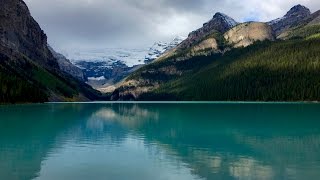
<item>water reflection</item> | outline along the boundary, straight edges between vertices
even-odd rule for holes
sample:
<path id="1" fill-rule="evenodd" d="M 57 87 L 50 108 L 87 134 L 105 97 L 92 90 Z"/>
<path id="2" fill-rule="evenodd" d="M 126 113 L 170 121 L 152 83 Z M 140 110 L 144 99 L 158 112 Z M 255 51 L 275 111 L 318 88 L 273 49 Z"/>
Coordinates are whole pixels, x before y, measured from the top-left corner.
<path id="1" fill-rule="evenodd" d="M 140 108 L 138 104 L 117 104 L 115 105 L 102 107 L 94 113 L 92 115 L 89 119 L 88 124 L 88 126 L 93 126 L 94 129 L 103 129 L 103 125 L 107 123 L 107 124 L 112 123 L 118 123 L 122 126 L 130 129 L 137 128 L 138 128 L 143 125 L 146 121 L 150 120 L 154 121 L 158 121 L 159 117 L 159 112 L 155 112 L 147 109 L 141 108 Z"/>
<path id="2" fill-rule="evenodd" d="M 139 179 L 303 179 L 317 179 L 320 175 L 320 130 L 319 111 L 320 105 L 313 104 L 177 104 L 49 104 L 45 105 L 5 106 L 0 107 L 0 179 L 86 179 L 90 178 L 99 179 L 126 179 L 130 178 Z"/>

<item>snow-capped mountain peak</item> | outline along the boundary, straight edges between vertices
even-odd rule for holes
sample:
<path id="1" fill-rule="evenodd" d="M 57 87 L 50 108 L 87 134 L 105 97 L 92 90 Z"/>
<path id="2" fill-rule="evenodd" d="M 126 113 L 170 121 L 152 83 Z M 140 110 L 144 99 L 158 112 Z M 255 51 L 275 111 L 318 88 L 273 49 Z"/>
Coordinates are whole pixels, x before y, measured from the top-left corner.
<path id="1" fill-rule="evenodd" d="M 283 17 L 273 20 L 267 23 L 273 28 L 277 36 L 281 34 L 284 30 L 288 29 L 291 26 L 300 22 L 304 19 L 311 15 L 311 11 L 307 8 L 299 4 L 291 8 Z"/>
<path id="2" fill-rule="evenodd" d="M 160 41 L 153 44 L 150 48 L 132 49 L 120 48 L 116 48 L 96 49 L 88 51 L 77 51 L 69 53 L 67 57 L 75 63 L 80 61 L 93 62 L 106 62 L 111 65 L 117 62 L 122 62 L 120 63 L 125 64 L 129 67 L 132 67 L 138 65 L 144 64 L 145 62 L 149 62 L 157 58 L 165 52 L 175 47 L 185 39 L 185 37 L 177 36 L 170 42 L 162 42 Z"/>
<path id="3" fill-rule="evenodd" d="M 131 72 L 138 68 L 140 65 L 151 62 L 160 56 L 165 52 L 175 47 L 182 42 L 186 38 L 178 36 L 168 43 L 164 42 L 155 42 L 151 48 L 134 49 L 116 48 L 96 49 L 88 51 L 76 51 L 72 53 L 69 53 L 68 58 L 77 66 L 84 72 L 88 84 L 95 88 L 99 88 L 111 85 L 116 83 Z"/>
<path id="4" fill-rule="evenodd" d="M 213 16 L 213 19 L 217 18 L 221 18 L 222 19 L 231 27 L 233 27 L 237 25 L 239 23 L 234 20 L 234 19 L 227 15 L 223 13 L 219 12 L 217 13 Z"/>
<path id="5" fill-rule="evenodd" d="M 170 43 L 160 42 L 154 43 L 154 45 L 150 48 L 148 53 L 145 58 L 145 62 L 149 62 L 154 60 L 161 56 L 165 52 L 174 48 L 182 42 L 182 41 L 187 38 L 180 36 L 176 36 Z"/>

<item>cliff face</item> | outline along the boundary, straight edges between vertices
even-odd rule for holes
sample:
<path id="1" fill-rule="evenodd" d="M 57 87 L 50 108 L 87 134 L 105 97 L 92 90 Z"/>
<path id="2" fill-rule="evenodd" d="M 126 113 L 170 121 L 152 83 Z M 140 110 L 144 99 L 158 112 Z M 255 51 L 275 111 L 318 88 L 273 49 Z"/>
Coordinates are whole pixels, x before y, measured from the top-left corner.
<path id="1" fill-rule="evenodd" d="M 293 7 L 286 13 L 286 15 L 280 18 L 268 22 L 269 25 L 271 25 L 277 36 L 281 34 L 283 32 L 291 27 L 298 25 L 301 22 L 311 14 L 310 10 L 304 6 L 300 5 L 297 5 Z"/>
<path id="2" fill-rule="evenodd" d="M 33 19 L 26 4 L 21 0 L 0 0 L 1 7 L 0 14 L 0 48 L 1 52 L 5 54 L 9 57 L 16 53 L 20 53 L 35 61 L 36 63 L 49 69 L 59 69 L 58 63 L 49 50 L 47 46 L 47 37 L 36 21 Z"/>
<path id="3" fill-rule="evenodd" d="M 219 52 L 219 47 L 221 39 L 223 39 L 222 35 L 227 31 L 239 24 L 239 23 L 227 15 L 217 12 L 211 20 L 203 24 L 203 27 L 191 32 L 185 40 L 180 43 L 177 47 L 170 50 L 165 53 L 158 58 L 159 61 L 175 56 L 180 55 L 181 53 L 186 55 L 185 51 L 188 51 L 187 56 L 191 56 L 198 55 L 206 51 L 210 50 L 215 52 Z"/>
<path id="4" fill-rule="evenodd" d="M 197 45 L 193 47 L 192 48 L 192 52 L 196 53 L 201 51 L 210 50 L 217 50 L 218 48 L 218 43 L 216 39 L 214 38 L 208 38 L 201 42 Z"/>
<path id="5" fill-rule="evenodd" d="M 230 29 L 238 24 L 235 20 L 228 16 L 222 13 L 216 13 L 211 20 L 204 24 L 203 27 L 200 28 L 190 33 L 187 39 L 182 42 L 179 46 L 179 48 L 187 48 L 192 46 L 196 44 L 194 43 L 199 43 L 204 38 L 209 35 L 215 32 L 224 33 Z"/>
<path id="6" fill-rule="evenodd" d="M 264 23 L 256 22 L 250 22 L 248 23 L 244 23 L 237 26 L 225 33 L 224 37 L 229 44 L 236 48 L 241 47 L 246 47 L 252 44 L 257 41 L 271 40 L 271 41 L 275 40 L 274 34 L 271 27 L 268 25 Z"/>
<path id="7" fill-rule="evenodd" d="M 64 72 L 60 68 L 57 60 L 50 51 L 47 45 L 47 37 L 38 24 L 32 17 L 26 4 L 21 0 L 0 0 L 0 88 L 0 103 L 16 103 L 35 102 L 58 101 L 77 101 L 96 100 L 102 97 L 100 93 L 97 92 L 87 85 Z"/>

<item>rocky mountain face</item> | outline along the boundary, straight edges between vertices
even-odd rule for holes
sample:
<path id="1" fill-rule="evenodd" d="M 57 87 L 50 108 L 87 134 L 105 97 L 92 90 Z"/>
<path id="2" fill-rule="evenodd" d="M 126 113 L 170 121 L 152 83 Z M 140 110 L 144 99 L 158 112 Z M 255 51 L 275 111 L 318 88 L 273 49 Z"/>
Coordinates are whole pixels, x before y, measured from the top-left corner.
<path id="1" fill-rule="evenodd" d="M 274 41 L 275 39 L 274 33 L 269 25 L 265 23 L 254 22 L 245 23 L 239 24 L 229 30 L 223 34 L 212 29 L 212 34 L 207 35 L 199 42 L 194 44 L 189 48 L 191 52 L 185 52 L 184 54 L 172 55 L 165 54 L 157 60 L 157 64 L 156 65 L 152 63 L 150 65 L 140 69 L 135 72 L 124 81 L 117 86 L 111 97 L 111 100 L 133 100 L 141 98 L 141 96 L 161 87 L 162 84 L 164 84 L 173 79 L 178 79 L 200 67 L 208 62 L 205 60 L 198 60 L 197 57 L 208 57 L 216 55 L 218 57 L 235 48 L 240 48 L 249 46 L 258 41 L 263 41 L 267 40 Z M 172 50 L 179 52 L 179 46 Z M 110 88 L 106 88 L 107 90 L 111 90 Z"/>
<path id="2" fill-rule="evenodd" d="M 229 44 L 235 48 L 244 47 L 246 47 L 252 44 L 257 41 L 271 40 L 271 41 L 275 40 L 274 34 L 271 27 L 268 25 L 264 23 L 258 22 L 251 22 L 247 23 L 244 23 L 237 26 L 233 28 L 224 34 L 224 37 Z"/>
<path id="3" fill-rule="evenodd" d="M 168 92 L 173 89 L 178 89 L 179 91 L 184 88 L 175 83 L 169 84 L 173 79 L 177 80 L 182 79 L 189 74 L 196 73 L 202 69 L 205 69 L 206 65 L 211 62 L 209 57 L 213 59 L 222 58 L 230 51 L 232 52 L 236 48 L 248 47 L 258 41 L 263 41 L 268 40 L 272 42 L 277 39 L 279 35 L 290 30 L 288 39 L 293 37 L 306 38 L 311 38 L 320 37 L 320 28 L 316 25 L 319 21 L 319 12 L 312 14 L 309 9 L 301 5 L 297 5 L 290 9 L 284 17 L 266 23 L 260 22 L 248 22 L 239 24 L 231 18 L 221 13 L 216 13 L 212 19 L 201 28 L 190 33 L 187 39 L 171 50 L 166 52 L 158 58 L 155 62 L 145 67 L 138 70 L 132 74 L 124 81 L 118 85 L 111 97 L 112 100 L 124 100 L 147 99 L 151 92 Z M 167 97 L 171 94 L 162 94 L 158 96 Z"/>
<path id="4" fill-rule="evenodd" d="M 180 56 L 179 60 L 182 60 L 196 55 L 205 54 L 209 51 L 216 53 L 221 52 L 220 46 L 223 42 L 223 34 L 229 30 L 233 27 L 240 24 L 230 17 L 222 13 L 219 12 L 214 15 L 212 19 L 206 23 L 200 28 L 190 33 L 187 38 L 183 41 L 177 46 L 169 51 L 167 51 L 160 56 L 157 60 L 161 60 L 176 56 Z M 182 53 L 185 56 L 181 56 Z"/>
<path id="5" fill-rule="evenodd" d="M 320 11 L 317 11 L 313 13 L 312 14 L 301 21 L 296 25 L 289 28 L 282 32 L 277 38 L 280 39 L 284 40 L 295 39 L 307 38 L 307 39 L 316 37 L 319 35 L 320 31 Z"/>
<path id="6" fill-rule="evenodd" d="M 283 32 L 291 27 L 298 25 L 301 22 L 306 18 L 311 15 L 311 11 L 307 8 L 305 6 L 299 5 L 297 5 L 293 7 L 286 13 L 286 15 L 280 18 L 268 22 L 269 25 L 271 25 L 274 31 L 277 36 L 281 34 Z"/>
<path id="7" fill-rule="evenodd" d="M 89 86 L 84 83 L 77 80 L 60 69 L 58 61 L 51 52 L 47 45 L 47 37 L 36 21 L 32 17 L 26 4 L 21 0 L 0 0 L 0 85 L 0 103 L 13 103 L 59 101 L 79 101 L 96 100 L 102 97 L 100 93 L 94 90 Z"/>
<path id="8" fill-rule="evenodd" d="M 219 55 L 231 50 L 233 48 L 247 47 L 257 41 L 271 40 L 270 41 L 276 40 L 272 29 L 267 23 L 253 22 L 239 24 L 229 19 L 225 20 L 226 15 L 221 16 L 221 13 L 217 13 L 214 17 L 213 22 L 220 21 L 211 27 L 216 29 L 197 30 L 196 32 L 207 32 L 194 38 L 195 41 L 190 41 L 190 37 L 196 37 L 191 35 L 184 41 L 175 48 L 165 53 L 156 60 L 157 65 L 150 64 L 149 66 L 142 68 L 135 72 L 130 76 L 125 81 L 118 85 L 118 86 L 111 97 L 112 100 L 122 99 L 120 100 L 128 100 L 139 99 L 141 95 L 145 94 L 158 88 L 163 84 L 172 79 L 183 77 L 187 73 L 191 72 L 203 65 L 207 63 L 206 61 L 202 62 L 196 62 L 197 56 L 210 56 L 214 54 Z M 188 44 L 188 49 L 183 45 Z M 207 27 L 207 23 L 203 26 Z"/>
<path id="9" fill-rule="evenodd" d="M 215 37 L 209 37 L 203 40 L 199 43 L 191 47 L 191 51 L 193 54 L 203 51 L 207 51 L 209 50 L 214 51 L 218 50 L 219 46 L 219 44 L 216 39 Z"/>
<path id="10" fill-rule="evenodd" d="M 52 47 L 48 46 L 48 47 L 50 51 L 54 57 L 55 58 L 56 58 L 60 69 L 66 73 L 67 73 L 81 81 L 85 81 L 85 77 L 83 71 L 78 67 L 71 63 L 71 61 L 67 59 L 64 55 L 61 54 L 56 52 Z"/>
<path id="11" fill-rule="evenodd" d="M 182 42 L 179 46 L 179 48 L 185 49 L 190 47 L 196 43 L 199 43 L 205 37 L 215 32 L 224 33 L 230 29 L 238 24 L 235 20 L 228 16 L 222 13 L 216 13 L 211 20 L 204 24 L 202 25 L 204 26 L 194 31 L 189 34 L 187 39 Z"/>
<path id="12" fill-rule="evenodd" d="M 47 37 L 36 21 L 33 19 L 26 4 L 21 0 L 0 0 L 1 7 L 0 14 L 0 51 L 10 57 L 15 53 L 20 53 L 25 55 L 39 64 L 49 69 L 60 69 L 56 60 L 52 55 L 47 46 Z"/>

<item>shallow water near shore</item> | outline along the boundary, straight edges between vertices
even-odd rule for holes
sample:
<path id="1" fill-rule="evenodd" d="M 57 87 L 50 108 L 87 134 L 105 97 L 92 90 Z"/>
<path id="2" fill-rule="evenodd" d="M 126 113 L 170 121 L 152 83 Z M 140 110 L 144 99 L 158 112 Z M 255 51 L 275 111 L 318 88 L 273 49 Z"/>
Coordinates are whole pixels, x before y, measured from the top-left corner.
<path id="1" fill-rule="evenodd" d="M 312 103 L 231 103 L 220 102 L 214 103 L 205 102 L 199 103 L 152 102 L 144 103 L 62 103 L 27 105 L 18 105 L 0 106 L 0 179 L 80 179 L 135 179 L 139 180 L 192 179 L 317 179 L 320 175 L 320 104 Z"/>

